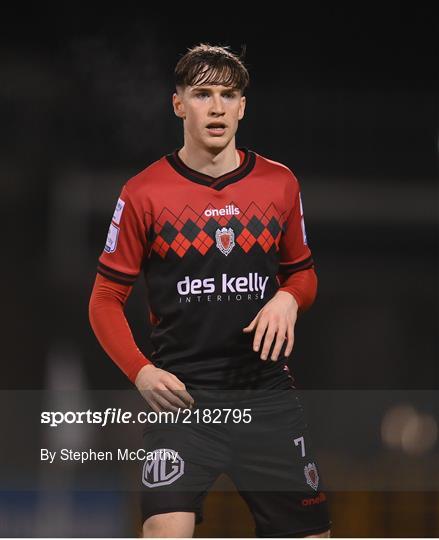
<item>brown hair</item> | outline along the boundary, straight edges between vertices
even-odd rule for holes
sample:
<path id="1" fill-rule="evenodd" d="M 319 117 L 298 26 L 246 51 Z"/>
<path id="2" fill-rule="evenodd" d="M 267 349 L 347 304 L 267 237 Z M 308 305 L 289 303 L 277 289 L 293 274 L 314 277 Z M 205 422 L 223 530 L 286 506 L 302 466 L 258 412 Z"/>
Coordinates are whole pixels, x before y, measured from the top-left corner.
<path id="1" fill-rule="evenodd" d="M 244 45 L 239 56 L 230 51 L 228 46 L 214 46 L 207 43 L 202 43 L 190 49 L 180 59 L 175 68 L 175 83 L 177 88 L 183 88 L 187 86 L 206 85 L 221 85 L 233 87 L 239 89 L 243 95 L 246 88 L 249 84 L 249 73 L 243 62 L 246 48 Z"/>

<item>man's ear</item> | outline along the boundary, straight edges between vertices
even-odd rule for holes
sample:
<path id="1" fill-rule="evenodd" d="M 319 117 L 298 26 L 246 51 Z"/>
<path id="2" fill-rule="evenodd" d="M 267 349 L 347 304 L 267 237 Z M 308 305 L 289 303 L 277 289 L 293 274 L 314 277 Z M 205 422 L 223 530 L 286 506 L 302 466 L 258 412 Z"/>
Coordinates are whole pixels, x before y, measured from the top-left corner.
<path id="1" fill-rule="evenodd" d="M 172 97 L 174 112 L 176 116 L 180 118 L 185 119 L 185 114 L 184 105 L 180 95 L 176 92 L 175 92 Z"/>
<path id="2" fill-rule="evenodd" d="M 240 105 L 238 115 L 238 119 L 241 120 L 244 116 L 245 109 L 246 103 L 246 98 L 245 96 L 241 96 L 240 101 Z"/>

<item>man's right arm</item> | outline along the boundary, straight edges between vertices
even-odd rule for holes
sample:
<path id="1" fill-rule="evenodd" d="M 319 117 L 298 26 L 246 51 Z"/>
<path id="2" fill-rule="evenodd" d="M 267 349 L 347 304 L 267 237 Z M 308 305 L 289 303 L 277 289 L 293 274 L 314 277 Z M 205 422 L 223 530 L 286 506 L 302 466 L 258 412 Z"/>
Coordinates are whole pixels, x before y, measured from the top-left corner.
<path id="1" fill-rule="evenodd" d="M 99 342 L 110 358 L 114 361 L 130 380 L 134 383 L 139 372 L 145 365 L 153 366 L 149 359 L 145 357 L 136 344 L 124 313 L 125 303 L 132 290 L 132 286 L 118 284 L 97 273 L 89 304 L 89 317 L 92 328 Z"/>
<path id="2" fill-rule="evenodd" d="M 156 412 L 163 410 L 173 410 L 193 406 L 193 400 L 186 390 L 185 385 L 173 374 L 155 367 L 143 354 L 139 349 L 136 344 L 124 312 L 125 303 L 132 290 L 132 286 L 120 284 L 108 279 L 97 273 L 89 304 L 89 317 L 92 328 L 99 342 L 105 351 L 110 357 L 136 386 L 146 400 Z"/>
<path id="3" fill-rule="evenodd" d="M 186 391 L 185 386 L 175 375 L 155 367 L 142 353 L 137 347 L 124 313 L 124 305 L 140 272 L 148 251 L 147 236 L 149 225 L 147 219 L 148 213 L 143 206 L 145 198 L 130 190 L 127 183 L 123 187 L 110 223 L 105 247 L 99 258 L 98 271 L 90 300 L 89 311 L 90 322 L 98 340 L 106 352 L 136 386 L 154 410 L 169 410 L 190 405 L 193 400 Z"/>

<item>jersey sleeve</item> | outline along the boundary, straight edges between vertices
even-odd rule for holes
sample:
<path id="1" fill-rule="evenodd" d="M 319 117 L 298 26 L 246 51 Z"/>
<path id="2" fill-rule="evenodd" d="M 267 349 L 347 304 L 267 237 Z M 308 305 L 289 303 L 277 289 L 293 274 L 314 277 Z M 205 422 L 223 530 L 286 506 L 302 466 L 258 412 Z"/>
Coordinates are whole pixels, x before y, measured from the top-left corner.
<path id="1" fill-rule="evenodd" d="M 117 283 L 124 285 L 133 285 L 141 270 L 147 247 L 147 226 L 142 209 L 132 196 L 126 185 L 122 189 L 117 202 L 108 231 L 105 247 L 99 258 L 97 270 L 99 274 Z"/>
<path id="2" fill-rule="evenodd" d="M 93 330 L 102 347 L 111 358 L 134 384 L 138 373 L 144 366 L 151 363 L 149 359 L 145 357 L 136 344 L 124 312 L 124 305 L 133 287 L 115 283 L 97 274 L 90 299 L 89 306 L 89 319 Z"/>
<path id="3" fill-rule="evenodd" d="M 284 225 L 284 230 L 280 242 L 280 257 L 278 275 L 281 282 L 293 273 L 313 267 L 314 263 L 311 252 L 307 242 L 303 212 L 303 208 L 300 191 L 300 184 L 294 176 L 293 193 L 289 192 L 289 196 L 292 201 L 292 208 Z"/>

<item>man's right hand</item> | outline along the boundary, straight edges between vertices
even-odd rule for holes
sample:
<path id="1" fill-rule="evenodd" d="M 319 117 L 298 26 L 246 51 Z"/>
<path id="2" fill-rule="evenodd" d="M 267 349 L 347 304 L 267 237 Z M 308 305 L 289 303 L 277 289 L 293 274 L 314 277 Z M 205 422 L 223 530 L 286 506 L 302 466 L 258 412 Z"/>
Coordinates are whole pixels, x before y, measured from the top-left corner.
<path id="1" fill-rule="evenodd" d="M 192 408 L 194 404 L 194 400 L 191 395 L 187 392 L 184 384 L 176 376 L 171 373 L 156 367 L 151 364 L 146 364 L 139 372 L 135 380 L 136 387 L 154 411 L 158 412 L 163 411 L 172 411 L 176 412 L 179 408 Z"/>

